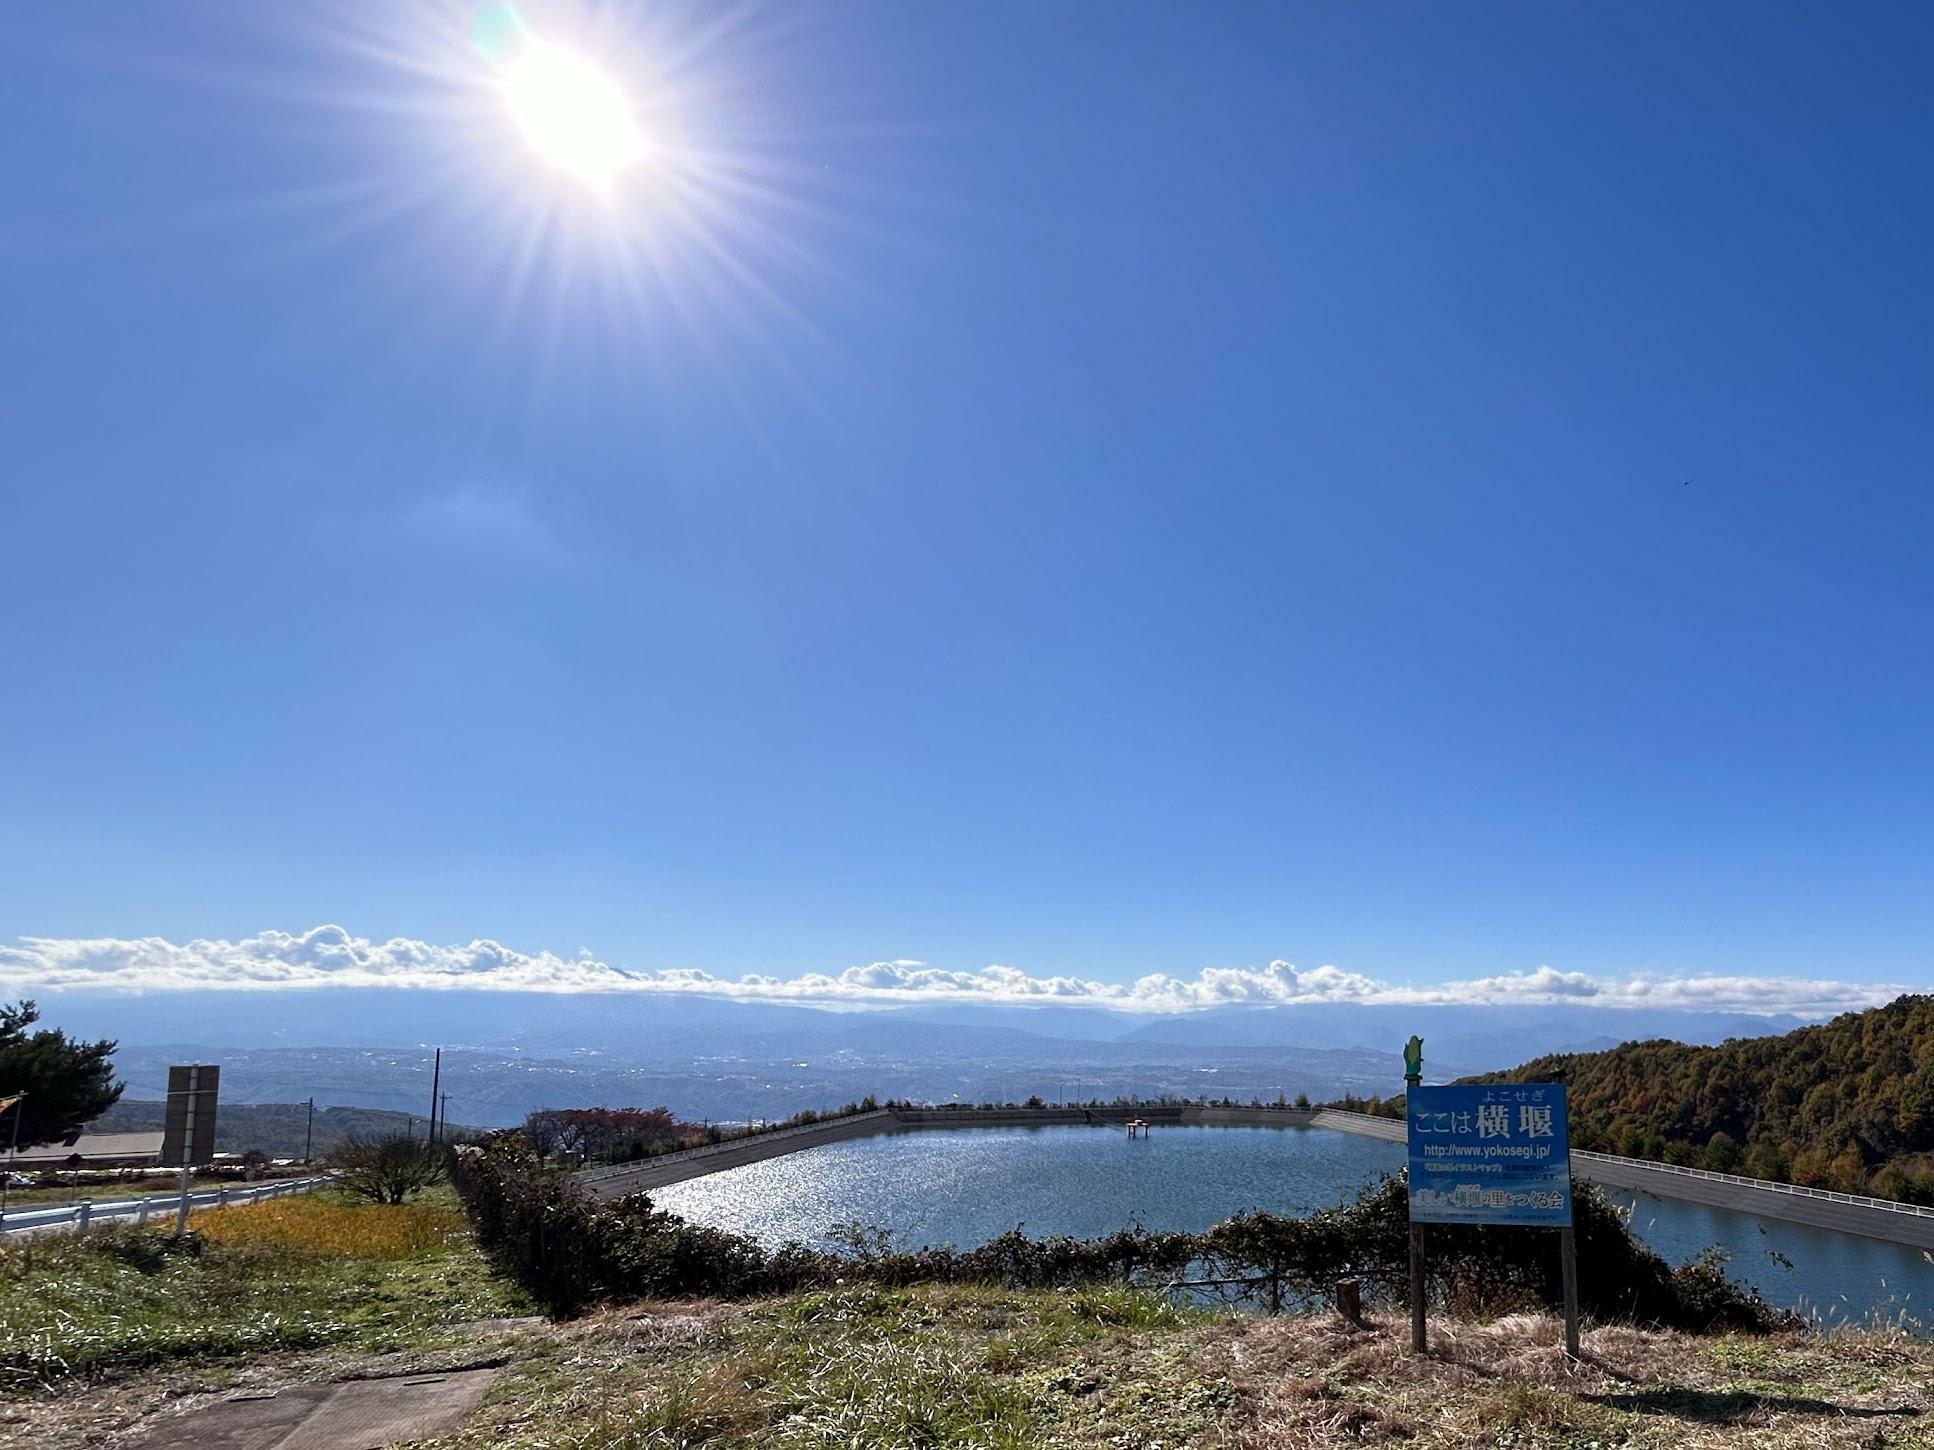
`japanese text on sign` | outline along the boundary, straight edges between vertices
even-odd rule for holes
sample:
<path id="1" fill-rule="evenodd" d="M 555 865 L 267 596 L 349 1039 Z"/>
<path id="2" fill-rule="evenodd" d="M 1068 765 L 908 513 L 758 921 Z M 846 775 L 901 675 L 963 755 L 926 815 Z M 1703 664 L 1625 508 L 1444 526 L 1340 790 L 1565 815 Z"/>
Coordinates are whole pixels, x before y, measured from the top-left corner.
<path id="1" fill-rule="evenodd" d="M 1563 1084 L 1493 1084 L 1412 1088 L 1407 1095 L 1410 1218 L 1413 1222 L 1514 1224 L 1563 1227 L 1571 1224 L 1571 1187 Z"/>

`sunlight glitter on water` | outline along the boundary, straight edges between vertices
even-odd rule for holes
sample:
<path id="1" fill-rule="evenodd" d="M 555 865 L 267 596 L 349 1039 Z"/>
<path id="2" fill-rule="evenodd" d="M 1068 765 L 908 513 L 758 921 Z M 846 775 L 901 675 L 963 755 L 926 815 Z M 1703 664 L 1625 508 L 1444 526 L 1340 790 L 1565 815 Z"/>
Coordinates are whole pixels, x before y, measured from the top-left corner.
<path id="1" fill-rule="evenodd" d="M 829 1145 L 656 1190 L 658 1204 L 691 1219 L 775 1242 L 791 1238 L 826 1246 L 834 1229 L 849 1222 L 887 1230 L 908 1247 L 979 1244 L 1018 1225 L 1033 1235 L 1100 1236 L 1126 1225 L 1199 1231 L 1246 1208 L 1298 1215 L 1341 1203 L 1404 1164 L 1401 1145 L 1317 1128 L 1162 1126 L 1147 1140 L 1128 1141 L 1120 1131 L 1087 1126 L 913 1131 Z M 1631 1209 L 1637 1235 L 1675 1264 L 1714 1244 L 1730 1254 L 1729 1270 L 1775 1303 L 1815 1313 L 1827 1323 L 1920 1313 L 1934 1302 L 1934 1270 L 1915 1249 L 1621 1190 L 1612 1198 Z"/>

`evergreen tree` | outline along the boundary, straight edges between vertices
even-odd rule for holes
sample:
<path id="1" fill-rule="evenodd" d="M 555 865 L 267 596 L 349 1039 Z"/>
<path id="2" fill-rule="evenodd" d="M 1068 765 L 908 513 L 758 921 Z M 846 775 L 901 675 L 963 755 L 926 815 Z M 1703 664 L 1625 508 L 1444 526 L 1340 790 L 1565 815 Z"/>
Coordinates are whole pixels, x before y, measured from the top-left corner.
<path id="1" fill-rule="evenodd" d="M 18 1113 L 18 1141 L 21 1146 L 55 1141 L 98 1116 L 119 1099 L 124 1086 L 114 1081 L 109 1060 L 118 1045 L 110 1039 L 89 1043 L 70 1039 L 59 1029 L 30 1030 L 40 1018 L 35 1001 L 25 1000 L 16 1005 L 0 1005 L 0 1101 L 18 1098 L 0 1117 L 0 1150 L 12 1142 Z"/>

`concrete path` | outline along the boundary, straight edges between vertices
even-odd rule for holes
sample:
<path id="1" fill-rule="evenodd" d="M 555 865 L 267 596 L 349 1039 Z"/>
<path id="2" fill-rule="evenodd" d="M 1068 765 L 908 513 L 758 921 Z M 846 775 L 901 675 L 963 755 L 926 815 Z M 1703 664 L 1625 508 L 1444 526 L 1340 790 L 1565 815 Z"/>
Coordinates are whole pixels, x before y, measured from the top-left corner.
<path id="1" fill-rule="evenodd" d="M 495 1368 L 319 1385 L 295 1386 L 271 1392 L 243 1392 L 186 1413 L 152 1423 L 126 1443 L 128 1450 L 372 1450 L 432 1438 L 454 1429 L 475 1409 L 499 1373 Z"/>

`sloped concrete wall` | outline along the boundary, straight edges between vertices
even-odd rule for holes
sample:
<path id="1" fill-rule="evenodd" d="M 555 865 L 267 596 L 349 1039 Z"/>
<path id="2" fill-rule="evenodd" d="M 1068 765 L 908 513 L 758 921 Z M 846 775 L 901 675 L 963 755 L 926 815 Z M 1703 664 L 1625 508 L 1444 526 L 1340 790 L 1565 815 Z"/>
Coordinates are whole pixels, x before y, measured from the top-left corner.
<path id="1" fill-rule="evenodd" d="M 579 1175 L 579 1181 L 601 1198 L 616 1198 L 823 1145 L 900 1130 L 893 1114 L 882 1111 L 833 1119 L 795 1129 L 778 1131 L 647 1160 L 618 1170 L 602 1169 Z"/>

